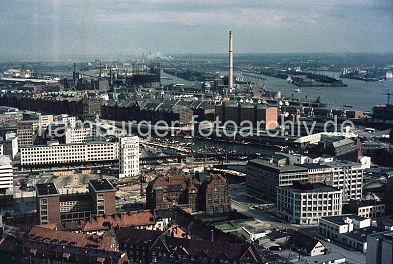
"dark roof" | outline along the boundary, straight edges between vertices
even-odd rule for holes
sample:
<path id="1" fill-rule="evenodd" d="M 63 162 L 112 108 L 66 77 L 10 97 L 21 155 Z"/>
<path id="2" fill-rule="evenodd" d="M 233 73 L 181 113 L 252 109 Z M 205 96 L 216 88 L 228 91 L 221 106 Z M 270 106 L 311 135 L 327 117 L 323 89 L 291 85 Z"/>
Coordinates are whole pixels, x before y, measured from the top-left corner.
<path id="1" fill-rule="evenodd" d="M 318 243 L 319 241 L 305 234 L 298 231 L 295 231 L 291 237 L 288 241 L 288 246 L 296 248 L 301 251 L 311 252 L 315 247 Z"/>
<path id="2" fill-rule="evenodd" d="M 272 170 L 276 170 L 280 172 L 280 173 L 291 172 L 305 172 L 308 170 L 307 169 L 301 166 L 291 165 L 278 166 L 274 163 L 261 159 L 256 159 L 248 161 L 248 164 L 261 168 L 271 169 Z"/>
<path id="3" fill-rule="evenodd" d="M 60 202 L 75 201 L 85 202 L 89 201 L 90 203 L 91 199 L 91 196 L 89 194 L 85 193 L 74 193 L 72 194 L 65 194 L 60 196 L 59 200 Z"/>
<path id="4" fill-rule="evenodd" d="M 114 232 L 115 232 L 116 240 L 123 243 L 132 242 L 140 244 L 144 243 L 145 244 L 151 244 L 155 242 L 159 236 L 163 235 L 161 231 L 151 230 L 138 229 L 131 227 L 125 227 L 123 228 L 116 228 Z"/>
<path id="5" fill-rule="evenodd" d="M 367 242 L 367 236 L 370 235 L 378 233 L 384 231 L 384 229 L 382 229 L 375 227 L 367 227 L 367 228 L 352 230 L 354 231 L 345 234 L 343 235 L 357 241 L 363 243 Z"/>
<path id="6" fill-rule="evenodd" d="M 322 192 L 334 192 L 339 190 L 333 187 L 320 183 L 312 183 L 294 182 L 293 185 L 280 187 L 279 188 L 289 189 L 293 190 L 293 192 L 305 193 Z"/>
<path id="7" fill-rule="evenodd" d="M 54 183 L 45 183 L 43 184 L 37 184 L 36 187 L 37 195 L 40 196 L 48 196 L 59 195 L 59 193 Z"/>
<path id="8" fill-rule="evenodd" d="M 89 180 L 89 183 L 93 188 L 96 192 L 116 191 L 112 184 L 107 180 L 105 179 L 99 179 L 95 180 Z"/>

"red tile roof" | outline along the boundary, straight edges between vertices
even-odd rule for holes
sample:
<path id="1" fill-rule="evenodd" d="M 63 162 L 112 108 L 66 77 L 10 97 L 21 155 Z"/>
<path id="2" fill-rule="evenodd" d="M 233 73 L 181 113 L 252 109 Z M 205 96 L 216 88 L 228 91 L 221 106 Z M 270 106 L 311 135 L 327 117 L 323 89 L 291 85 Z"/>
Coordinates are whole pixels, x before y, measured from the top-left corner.
<path id="1" fill-rule="evenodd" d="M 60 245 L 65 245 L 77 247 L 88 248 L 94 248 L 106 250 L 111 251 L 115 251 L 112 247 L 112 241 L 113 241 L 111 237 L 103 237 L 101 238 L 95 235 L 82 234 L 64 231 L 54 230 L 38 226 L 33 226 L 26 236 L 26 239 L 33 241 L 41 242 Z"/>
<path id="2" fill-rule="evenodd" d="M 125 212 L 109 216 L 99 216 L 91 218 L 83 224 L 81 230 L 85 232 L 97 231 L 102 230 L 108 230 L 113 227 L 118 227 L 141 226 L 147 226 L 155 224 L 155 218 L 154 214 L 150 211 L 131 211 L 129 212 Z"/>

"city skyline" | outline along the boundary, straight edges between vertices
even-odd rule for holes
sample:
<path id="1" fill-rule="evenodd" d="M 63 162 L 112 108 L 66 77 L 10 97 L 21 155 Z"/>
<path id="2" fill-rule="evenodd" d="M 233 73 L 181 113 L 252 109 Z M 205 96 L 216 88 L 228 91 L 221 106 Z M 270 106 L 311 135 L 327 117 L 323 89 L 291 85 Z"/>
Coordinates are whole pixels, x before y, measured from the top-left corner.
<path id="1" fill-rule="evenodd" d="M 224 53 L 227 49 L 227 36 L 229 29 L 234 32 L 236 53 L 264 53 L 353 52 L 393 52 L 393 48 L 390 44 L 393 40 L 393 35 L 389 33 L 393 25 L 393 3 L 387 0 L 345 1 L 325 1 L 317 3 L 307 0 L 294 3 L 290 1 L 265 1 L 261 3 L 249 0 L 240 2 L 216 0 L 210 1 L 203 0 L 188 2 L 176 0 L 114 1 L 109 4 L 102 1 L 55 1 L 45 0 L 32 2 L 18 0 L 2 4 L 0 20 L 2 24 L 0 45 L 1 57 L 10 58 L 28 58 L 63 59 L 68 56 L 92 56 L 98 54 L 102 56 L 114 56 L 122 54 L 140 54 L 150 52 L 155 56 L 180 53 Z"/>

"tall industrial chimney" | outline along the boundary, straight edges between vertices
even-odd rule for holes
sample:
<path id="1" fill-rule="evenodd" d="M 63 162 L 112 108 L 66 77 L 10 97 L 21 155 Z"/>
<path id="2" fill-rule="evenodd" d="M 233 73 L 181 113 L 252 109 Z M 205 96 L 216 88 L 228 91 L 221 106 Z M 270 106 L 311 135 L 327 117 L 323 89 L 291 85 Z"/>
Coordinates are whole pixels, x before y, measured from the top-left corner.
<path id="1" fill-rule="evenodd" d="M 233 73 L 233 34 L 231 30 L 229 33 L 229 81 L 228 86 L 229 90 L 232 90 L 234 86 Z"/>

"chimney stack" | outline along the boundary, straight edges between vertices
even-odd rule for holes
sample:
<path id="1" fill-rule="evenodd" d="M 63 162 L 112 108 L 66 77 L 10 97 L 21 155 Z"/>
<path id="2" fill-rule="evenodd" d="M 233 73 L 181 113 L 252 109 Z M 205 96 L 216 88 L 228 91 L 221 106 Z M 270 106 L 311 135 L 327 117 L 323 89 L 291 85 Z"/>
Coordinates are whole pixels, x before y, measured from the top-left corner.
<path id="1" fill-rule="evenodd" d="M 231 30 L 229 33 L 229 81 L 228 86 L 229 90 L 232 90 L 234 85 L 233 74 L 233 34 Z"/>

